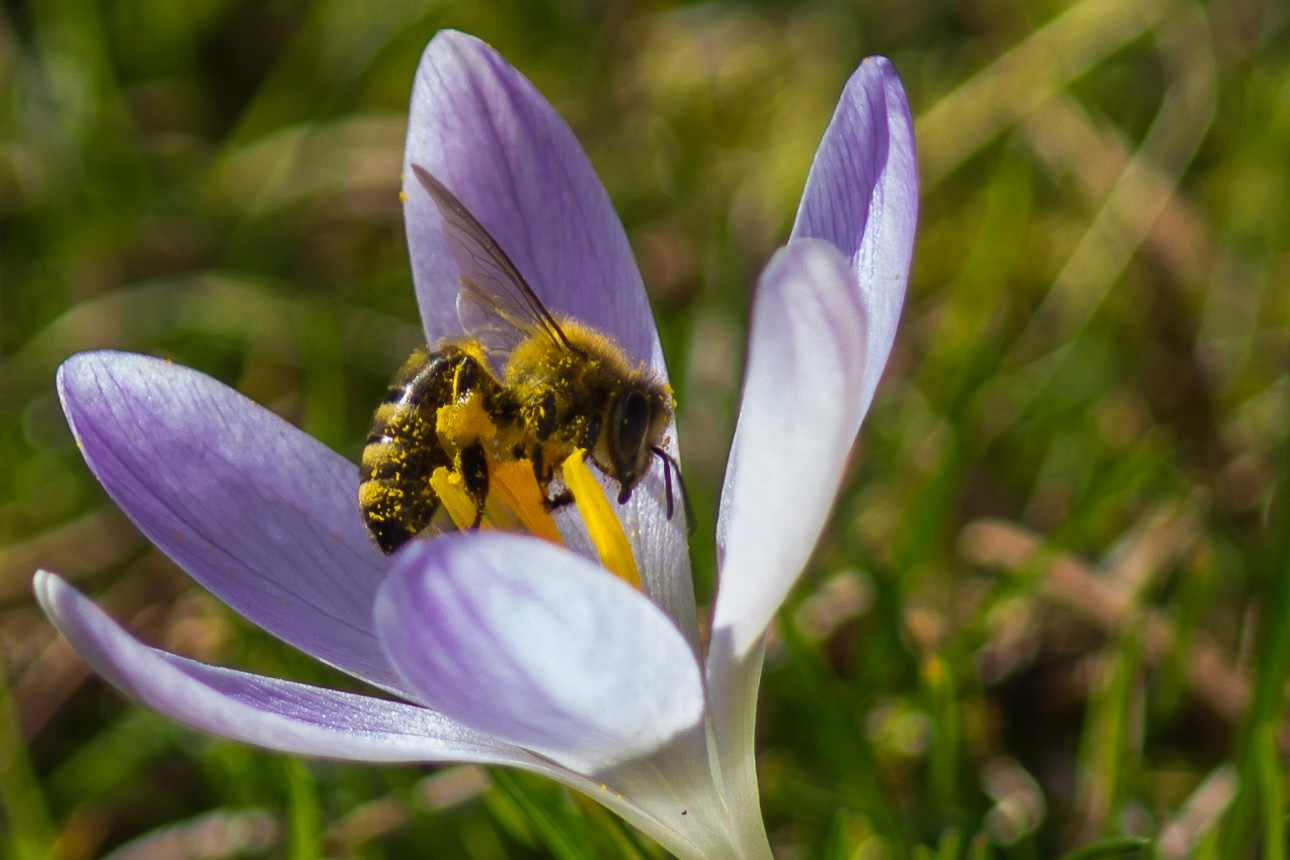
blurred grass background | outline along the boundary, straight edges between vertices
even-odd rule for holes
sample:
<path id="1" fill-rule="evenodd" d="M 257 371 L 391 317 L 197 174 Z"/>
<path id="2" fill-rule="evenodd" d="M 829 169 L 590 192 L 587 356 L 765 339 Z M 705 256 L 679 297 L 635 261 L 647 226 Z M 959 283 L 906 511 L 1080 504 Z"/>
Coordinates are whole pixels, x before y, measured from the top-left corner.
<path id="1" fill-rule="evenodd" d="M 292 760 L 197 735 L 132 706 L 89 674 L 33 608 L 28 582 L 38 564 L 68 575 L 147 640 L 199 659 L 338 687 L 351 684 L 242 623 L 141 540 L 88 475 L 67 432 L 52 386 L 56 365 L 74 351 L 108 347 L 159 354 L 216 375 L 355 459 L 387 377 L 419 338 L 397 194 L 407 100 L 419 52 L 436 29 L 454 26 L 485 38 L 534 81 L 576 130 L 622 215 L 650 288 L 680 399 L 684 463 L 701 521 L 694 548 L 701 600 L 711 600 L 714 508 L 734 417 L 750 291 L 761 265 L 786 237 L 809 162 L 845 79 L 864 54 L 887 54 L 902 73 L 916 117 L 924 196 L 915 268 L 896 349 L 827 537 L 772 633 L 758 726 L 764 812 L 779 858 L 1047 858 L 1103 838 L 1148 837 L 1154 845 L 1127 856 L 1284 858 L 1287 671 L 1290 667 L 1290 516 L 1284 499 L 1290 359 L 1290 8 L 1281 0 L 912 0 L 676 3 L 281 0 L 5 0 L 0 9 L 0 853 L 14 858 L 399 857 L 661 857 L 660 852 L 596 805 L 540 779 L 473 768 L 383 768 Z"/>

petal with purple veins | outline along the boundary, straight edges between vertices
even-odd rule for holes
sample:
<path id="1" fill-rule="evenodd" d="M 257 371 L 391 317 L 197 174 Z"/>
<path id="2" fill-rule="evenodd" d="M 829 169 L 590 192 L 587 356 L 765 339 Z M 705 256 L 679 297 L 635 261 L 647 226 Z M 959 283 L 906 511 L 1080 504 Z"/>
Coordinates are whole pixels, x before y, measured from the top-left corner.
<path id="1" fill-rule="evenodd" d="M 161 360 L 124 353 L 102 352 L 74 356 L 59 369 L 58 387 L 62 403 L 84 457 L 102 485 L 147 536 L 208 590 L 263 629 L 325 662 L 376 685 L 408 697 L 413 696 L 387 662 L 374 633 L 371 615 L 375 593 L 388 565 L 363 530 L 356 503 L 357 469 L 348 461 L 262 407 L 204 374 Z"/>
<path id="2" fill-rule="evenodd" d="M 790 241 L 806 238 L 824 239 L 838 247 L 853 266 L 869 319 L 869 337 L 864 382 L 857 394 L 864 410 L 868 408 L 894 341 L 910 267 L 918 207 L 918 186 L 912 126 L 908 104 L 898 75 L 887 59 L 874 56 L 863 61 L 847 84 L 811 167 Z"/>
<path id="3" fill-rule="evenodd" d="M 666 370 L 647 297 L 623 229 L 604 188 L 570 129 L 533 85 L 484 42 L 456 31 L 441 31 L 426 48 L 414 84 L 404 165 L 405 222 L 418 297 L 429 342 L 462 333 L 457 311 L 460 269 L 443 237 L 441 214 L 411 167 L 418 164 L 445 184 L 486 228 L 553 313 L 572 316 L 615 338 L 629 355 L 650 365 L 666 380 Z M 622 512 L 648 594 L 683 627 L 697 654 L 694 600 L 683 517 L 662 518 L 662 463 L 656 463 Z M 679 457 L 673 433 L 663 447 Z"/>
<path id="4" fill-rule="evenodd" d="M 391 661 L 426 704 L 459 723 L 512 744 L 532 749 L 574 770 L 588 773 L 651 751 L 701 722 L 704 708 L 702 682 L 691 648 L 671 621 L 638 591 L 591 562 L 539 539 L 499 533 L 449 535 L 411 545 L 399 553 L 377 599 L 376 624 Z"/>
<path id="5" fill-rule="evenodd" d="M 486 228 L 549 308 L 558 314 L 569 315 L 613 336 L 630 355 L 665 373 L 652 315 L 626 235 L 604 188 L 570 129 L 533 85 L 484 42 L 456 31 L 442 31 L 432 40 L 423 55 L 414 84 L 404 165 L 405 221 L 416 287 L 429 342 L 462 332 L 455 312 L 460 271 L 443 238 L 440 214 L 411 167 L 418 164 L 439 179 Z"/>
<path id="6" fill-rule="evenodd" d="M 657 786 L 657 769 L 646 766 L 631 767 L 601 779 L 570 771 L 542 757 L 475 732 L 423 707 L 310 686 L 203 664 L 155 649 L 138 641 L 81 594 L 54 574 L 39 570 L 34 581 L 35 594 L 48 616 L 80 656 L 101 676 L 137 702 L 194 729 L 247 744 L 292 754 L 365 762 L 471 762 L 511 766 L 546 775 L 601 801 L 683 857 L 704 856 L 677 826 L 687 824 L 694 815 L 669 825 L 670 817 L 659 813 L 695 805 L 696 797 L 673 798 Z M 613 779 L 616 788 L 605 787 L 603 779 Z M 630 801 L 618 788 L 631 791 Z"/>
<path id="7" fill-rule="evenodd" d="M 58 576 L 40 570 L 34 582 L 35 593 L 47 614 L 81 657 L 105 679 L 142 704 L 187 725 L 229 739 L 289 753 L 359 761 L 399 762 L 458 761 L 509 764 L 567 779 L 567 774 L 530 754 L 464 728 L 425 708 L 254 675 L 202 664 L 143 645 Z"/>

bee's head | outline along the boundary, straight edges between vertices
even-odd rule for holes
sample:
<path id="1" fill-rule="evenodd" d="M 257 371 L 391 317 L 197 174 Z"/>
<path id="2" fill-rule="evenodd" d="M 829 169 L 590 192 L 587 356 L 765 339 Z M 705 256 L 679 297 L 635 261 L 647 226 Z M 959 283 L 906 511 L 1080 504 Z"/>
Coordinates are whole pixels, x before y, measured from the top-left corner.
<path id="1" fill-rule="evenodd" d="M 617 395 L 610 407 L 605 441 L 613 474 L 620 485 L 619 504 L 629 501 L 634 486 L 648 471 L 651 460 L 670 419 L 670 398 L 662 386 L 636 385 L 627 387 Z"/>

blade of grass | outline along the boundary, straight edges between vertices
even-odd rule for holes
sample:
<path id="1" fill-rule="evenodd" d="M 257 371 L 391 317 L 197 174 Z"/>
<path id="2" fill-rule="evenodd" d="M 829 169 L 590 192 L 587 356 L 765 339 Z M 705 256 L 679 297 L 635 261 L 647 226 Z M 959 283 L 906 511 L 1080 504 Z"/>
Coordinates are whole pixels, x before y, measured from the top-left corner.
<path id="1" fill-rule="evenodd" d="M 924 661 L 921 674 L 928 690 L 937 730 L 934 735 L 928 761 L 928 783 L 933 802 L 945 810 L 956 806 L 961 734 L 960 719 L 956 680 L 953 676 L 951 663 L 939 657 L 932 657 Z"/>
<path id="2" fill-rule="evenodd" d="M 1258 727 L 1255 743 L 1259 765 L 1259 786 L 1263 801 L 1263 823 L 1264 827 L 1263 860 L 1285 860 L 1285 811 L 1284 778 L 1280 765 L 1280 755 L 1277 745 L 1276 724 L 1268 721 Z"/>
<path id="3" fill-rule="evenodd" d="M 1080 794 L 1085 818 L 1083 825 L 1086 836 L 1103 835 L 1116 819 L 1124 798 L 1125 787 L 1138 767 L 1140 752 L 1134 740 L 1140 733 L 1132 725 L 1136 710 L 1132 705 L 1137 684 L 1141 639 L 1131 633 L 1109 644 L 1104 659 L 1103 678 L 1091 694 L 1080 758 L 1081 779 Z"/>
<path id="4" fill-rule="evenodd" d="M 49 857 L 53 842 L 52 826 L 41 788 L 31 765 L 25 740 L 22 734 L 16 710 L 4 673 L 0 670 L 0 809 L 9 829 L 8 838 L 8 852 L 16 860 L 39 860 Z"/>
<path id="5" fill-rule="evenodd" d="M 99 799 L 120 790 L 138 777 L 140 770 L 173 750 L 167 724 L 155 714 L 138 709 L 130 709 L 83 743 L 46 777 L 47 790 L 53 802 L 71 805 Z"/>
<path id="6" fill-rule="evenodd" d="M 522 779 L 509 771 L 498 769 L 492 772 L 492 780 L 494 787 L 523 812 L 528 824 L 532 827 L 538 837 L 554 855 L 562 860 L 595 860 L 594 846 L 584 846 L 560 819 L 555 804 L 533 797 Z"/>
<path id="7" fill-rule="evenodd" d="M 1264 600 L 1259 616 L 1265 620 L 1257 653 L 1256 678 L 1253 699 L 1242 731 L 1237 734 L 1235 759 L 1240 767 L 1240 789 L 1229 814 L 1220 856 L 1233 859 L 1248 856 L 1258 800 L 1261 766 L 1257 727 L 1278 719 L 1283 709 L 1287 678 L 1290 674 L 1290 507 L 1282 500 L 1279 521 L 1268 525 L 1269 533 L 1277 535 L 1281 543 L 1275 562 L 1266 573 L 1264 581 Z M 1283 487 L 1290 483 L 1290 458 L 1286 458 L 1281 483 Z"/>
<path id="8" fill-rule="evenodd" d="M 937 853 L 937 860 L 958 860 L 963 841 L 962 832 L 957 828 L 951 827 L 942 832 L 939 842 Z"/>
<path id="9" fill-rule="evenodd" d="M 322 819 L 317 786 L 313 776 L 303 763 L 294 759 L 283 759 L 283 768 L 287 780 L 288 800 L 289 832 L 287 857 L 291 860 L 317 860 L 322 857 Z"/>

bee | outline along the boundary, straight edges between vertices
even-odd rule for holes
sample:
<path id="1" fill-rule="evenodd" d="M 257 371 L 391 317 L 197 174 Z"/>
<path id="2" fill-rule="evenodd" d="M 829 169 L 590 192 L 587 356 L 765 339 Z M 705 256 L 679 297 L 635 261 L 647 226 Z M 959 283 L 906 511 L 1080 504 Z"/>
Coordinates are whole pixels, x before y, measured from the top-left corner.
<path id="1" fill-rule="evenodd" d="M 442 214 L 444 235 L 453 256 L 463 267 L 457 308 L 466 334 L 441 340 L 431 349 L 417 349 L 396 374 L 375 416 L 362 456 L 358 498 L 363 520 L 376 545 L 388 555 L 428 528 L 441 504 L 429 480 L 439 467 L 456 473 L 475 508 L 474 528 L 480 525 L 488 495 L 490 464 L 506 459 L 529 460 L 549 511 L 573 500 L 567 489 L 552 497 L 549 490 L 557 467 L 579 447 L 589 459 L 619 486 L 618 504 L 626 503 L 656 457 L 663 461 L 668 517 L 672 517 L 672 470 L 681 478 L 677 462 L 663 449 L 663 437 L 672 419 L 674 405 L 669 386 L 650 369 L 634 362 L 611 338 L 575 320 L 549 311 L 498 243 L 452 192 L 421 166 L 411 168 Z"/>

